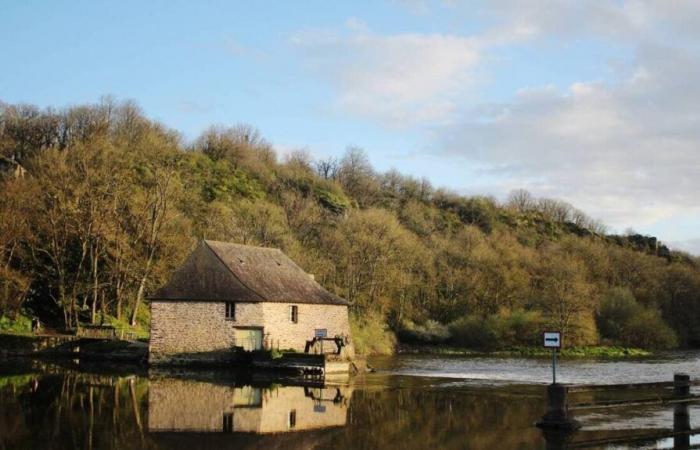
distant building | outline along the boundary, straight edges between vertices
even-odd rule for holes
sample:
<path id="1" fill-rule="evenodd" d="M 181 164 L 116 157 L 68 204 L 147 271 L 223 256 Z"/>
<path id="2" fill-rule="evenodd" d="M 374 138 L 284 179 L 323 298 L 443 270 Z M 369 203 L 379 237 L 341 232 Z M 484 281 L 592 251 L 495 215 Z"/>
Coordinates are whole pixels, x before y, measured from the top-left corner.
<path id="1" fill-rule="evenodd" d="M 342 356 L 350 358 L 354 356 L 350 338 L 347 301 L 327 291 L 278 249 L 249 246 L 207 240 L 201 242 L 167 284 L 151 296 L 151 329 L 148 360 L 153 363 L 171 363 L 227 359 L 232 350 L 292 349 L 298 351 L 332 351 L 337 348 L 332 341 L 313 341 L 319 337 L 343 339 Z"/>

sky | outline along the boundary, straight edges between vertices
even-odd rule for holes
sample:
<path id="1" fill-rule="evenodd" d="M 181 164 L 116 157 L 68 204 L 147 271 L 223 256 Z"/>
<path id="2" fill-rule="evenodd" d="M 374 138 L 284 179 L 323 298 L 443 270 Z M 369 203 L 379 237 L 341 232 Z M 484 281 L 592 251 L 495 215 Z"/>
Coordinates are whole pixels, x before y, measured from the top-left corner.
<path id="1" fill-rule="evenodd" d="M 674 248 L 700 253 L 700 0 L 513 0 L 431 1 L 413 0 L 332 2 L 324 1 L 85 1 L 0 0 L 0 101 L 58 107 L 97 102 L 103 95 L 135 100 L 147 115 L 193 139 L 210 125 L 253 124 L 282 155 L 301 148 L 317 158 L 342 155 L 348 145 L 363 147 L 377 171 L 395 169 L 467 195 L 491 195 L 503 201 L 511 190 L 523 188 L 538 196 L 565 200 L 618 232 L 634 231 L 656 236 Z"/>

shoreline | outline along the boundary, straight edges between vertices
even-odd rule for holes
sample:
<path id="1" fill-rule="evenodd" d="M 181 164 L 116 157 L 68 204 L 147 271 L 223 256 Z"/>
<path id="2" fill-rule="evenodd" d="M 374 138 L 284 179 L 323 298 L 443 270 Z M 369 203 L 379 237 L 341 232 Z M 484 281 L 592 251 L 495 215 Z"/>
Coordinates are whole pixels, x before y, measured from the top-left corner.
<path id="1" fill-rule="evenodd" d="M 171 361 L 149 361 L 149 348 L 147 342 L 88 338 L 65 335 L 20 335 L 0 333 L 0 360 L 23 358 L 37 360 L 78 360 L 82 362 L 98 362 L 107 363 L 117 366 L 137 366 L 150 369 L 159 368 L 200 369 L 231 369 L 242 370 L 247 369 L 283 373 L 298 373 L 308 375 L 347 373 L 352 375 L 366 371 L 366 358 L 358 356 L 350 360 L 342 359 L 330 354 L 283 353 L 276 355 L 269 351 L 251 352 L 225 352 L 212 357 L 208 354 L 189 354 Z"/>
<path id="2" fill-rule="evenodd" d="M 515 347 L 497 350 L 488 350 L 446 346 L 415 345 L 399 344 L 394 355 L 422 355 L 481 357 L 506 358 L 512 357 L 533 358 L 551 358 L 551 351 L 542 347 Z M 656 352 L 652 350 L 612 346 L 593 346 L 589 347 L 574 347 L 562 349 L 558 353 L 558 358 L 573 359 L 627 359 L 646 358 L 656 356 Z M 391 356 L 389 355 L 370 355 L 374 356 Z"/>
<path id="3" fill-rule="evenodd" d="M 5 356 L 14 357 L 21 356 L 46 359 L 71 357 L 89 360 L 104 360 L 113 362 L 146 365 L 148 343 L 120 341 L 83 343 L 83 348 L 76 352 L 71 347 L 76 344 L 76 338 L 9 334 L 1 333 L 0 338 L 0 357 Z M 542 359 L 551 357 L 551 351 L 541 347 L 514 347 L 496 350 L 488 350 L 438 345 L 420 345 L 398 344 L 393 354 L 375 354 L 363 355 L 359 358 L 407 355 L 426 355 L 452 357 L 524 358 Z M 613 346 L 568 347 L 558 352 L 558 357 L 565 359 L 599 359 L 618 360 L 648 358 L 656 356 L 658 352 L 651 350 Z"/>

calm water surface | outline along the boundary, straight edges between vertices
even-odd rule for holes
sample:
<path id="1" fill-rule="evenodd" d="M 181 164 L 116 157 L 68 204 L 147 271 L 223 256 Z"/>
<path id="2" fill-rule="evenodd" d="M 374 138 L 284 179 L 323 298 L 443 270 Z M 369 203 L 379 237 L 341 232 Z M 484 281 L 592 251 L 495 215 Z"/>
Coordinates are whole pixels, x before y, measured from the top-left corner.
<path id="1" fill-rule="evenodd" d="M 0 449 L 397 449 L 515 449 L 566 448 L 599 439 L 674 428 L 674 408 L 666 406 L 577 412 L 584 428 L 563 443 L 548 436 L 550 445 L 533 423 L 545 412 L 544 385 L 550 375 L 548 360 L 540 360 L 401 356 L 371 360 L 378 372 L 350 380 L 283 380 L 260 374 L 236 375 L 220 372 L 120 372 L 101 366 L 58 365 L 18 360 L 0 360 Z M 638 362 L 562 362 L 561 378 L 570 383 L 618 383 L 630 381 L 667 381 L 675 371 L 686 371 L 700 378 L 700 353 L 680 353 Z M 672 438 L 630 444 L 589 446 L 584 448 L 675 448 Z M 575 393 L 573 402 L 602 400 L 612 393 Z M 688 411 L 692 428 L 700 426 L 700 410 L 692 405 Z"/>

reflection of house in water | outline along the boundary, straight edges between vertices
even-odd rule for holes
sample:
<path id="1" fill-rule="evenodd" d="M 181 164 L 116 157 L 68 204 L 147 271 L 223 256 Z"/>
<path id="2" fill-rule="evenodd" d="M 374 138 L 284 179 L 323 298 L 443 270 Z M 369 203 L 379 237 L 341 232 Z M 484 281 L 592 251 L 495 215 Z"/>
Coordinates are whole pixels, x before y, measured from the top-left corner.
<path id="1" fill-rule="evenodd" d="M 175 431 L 198 432 L 245 432 L 263 434 L 344 426 L 347 419 L 347 410 L 353 389 L 346 386 L 320 387 L 276 386 L 265 388 L 246 386 L 235 387 L 204 382 L 178 379 L 150 380 L 149 390 L 148 427 L 150 432 Z"/>

